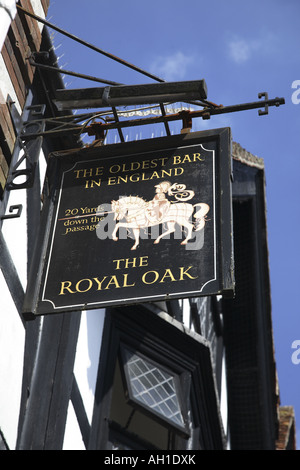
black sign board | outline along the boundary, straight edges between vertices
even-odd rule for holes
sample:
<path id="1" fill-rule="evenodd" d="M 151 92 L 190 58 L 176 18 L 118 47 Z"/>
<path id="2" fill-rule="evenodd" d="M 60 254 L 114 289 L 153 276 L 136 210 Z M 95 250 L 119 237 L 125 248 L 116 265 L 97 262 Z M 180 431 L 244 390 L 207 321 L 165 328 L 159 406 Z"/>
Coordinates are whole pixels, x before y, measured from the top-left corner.
<path id="1" fill-rule="evenodd" d="M 32 265 L 24 307 L 25 313 L 45 314 L 145 302 L 232 292 L 233 283 L 230 128 L 220 129 L 128 143 L 86 148 L 50 154 L 47 172 L 47 195 L 44 204 L 40 233 Z"/>

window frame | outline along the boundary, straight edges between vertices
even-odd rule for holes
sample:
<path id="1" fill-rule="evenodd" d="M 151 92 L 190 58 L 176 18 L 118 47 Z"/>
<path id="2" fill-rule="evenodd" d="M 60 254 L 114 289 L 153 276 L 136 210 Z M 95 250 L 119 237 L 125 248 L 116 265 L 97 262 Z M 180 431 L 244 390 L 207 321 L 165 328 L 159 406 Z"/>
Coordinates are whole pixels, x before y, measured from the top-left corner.
<path id="1" fill-rule="evenodd" d="M 159 361 L 155 360 L 148 354 L 146 355 L 139 350 L 134 350 L 129 346 L 127 344 L 121 343 L 119 357 L 120 358 L 121 374 L 125 391 L 127 402 L 140 411 L 165 426 L 167 425 L 170 430 L 172 430 L 185 438 L 189 438 L 190 434 L 188 426 L 188 420 L 187 409 L 183 398 L 184 394 L 182 388 L 182 383 L 186 377 L 182 376 L 188 374 L 184 371 L 179 371 L 173 368 L 173 369 L 165 365 L 163 358 L 162 356 Z M 182 416 L 183 422 L 182 426 L 178 425 L 173 421 L 144 405 L 137 399 L 133 396 L 131 385 L 131 380 L 129 376 L 128 367 L 125 355 L 124 350 L 131 352 L 152 365 L 172 376 L 174 383 L 179 408 Z"/>
<path id="2" fill-rule="evenodd" d="M 183 325 L 164 312 L 155 314 L 144 304 L 139 304 L 133 307 L 122 307 L 107 311 L 104 328 L 102 345 L 100 355 L 93 416 L 91 426 L 91 431 L 88 450 L 112 450 L 109 438 L 111 432 L 109 418 L 112 401 L 115 365 L 119 360 L 120 344 L 122 343 L 170 369 L 175 370 L 181 378 L 181 385 L 184 399 L 189 395 L 186 413 L 192 418 L 191 438 L 189 440 L 175 433 L 169 433 L 170 447 L 166 450 L 189 449 L 191 443 L 193 450 L 205 449 L 210 450 L 222 450 L 226 448 L 226 441 L 221 418 L 218 395 L 211 358 L 210 344 L 197 333 L 187 332 Z"/>

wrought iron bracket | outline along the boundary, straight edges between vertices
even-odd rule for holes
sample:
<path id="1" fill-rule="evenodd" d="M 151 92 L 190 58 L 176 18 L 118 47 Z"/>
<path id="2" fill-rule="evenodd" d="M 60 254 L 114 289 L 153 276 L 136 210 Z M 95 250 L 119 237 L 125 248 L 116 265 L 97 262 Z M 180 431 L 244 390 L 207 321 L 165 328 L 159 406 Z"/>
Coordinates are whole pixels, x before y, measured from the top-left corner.
<path id="1" fill-rule="evenodd" d="M 23 207 L 22 204 L 17 204 L 19 205 L 14 205 L 10 206 L 9 211 L 11 214 L 2 215 L 0 218 L 2 220 L 6 219 L 19 218 L 21 215 Z M 12 212 L 17 211 L 14 213 Z"/>
<path id="2" fill-rule="evenodd" d="M 181 133 L 188 133 L 191 131 L 192 127 L 192 118 L 189 111 L 181 111 L 180 114 L 182 118 L 182 128 Z"/>
<path id="3" fill-rule="evenodd" d="M 203 119 L 210 119 L 212 115 L 226 114 L 254 109 L 258 109 L 259 116 L 267 114 L 271 106 L 279 107 L 281 105 L 285 104 L 285 99 L 277 97 L 269 100 L 267 92 L 258 93 L 259 101 L 245 103 L 234 105 L 224 106 L 222 105 L 206 106 L 202 109 L 193 111 L 186 111 L 173 114 L 166 114 L 164 113 L 160 116 L 126 120 L 119 120 L 116 110 L 114 110 L 114 120 L 108 119 L 103 123 L 96 122 L 89 126 L 85 124 L 79 124 L 85 119 L 91 121 L 93 117 L 97 118 L 97 113 L 87 113 L 80 115 L 71 115 L 48 119 L 40 121 L 47 127 L 45 131 L 36 132 L 31 128 L 26 128 L 27 132 L 22 135 L 23 140 L 27 141 L 40 136 L 58 136 L 64 134 L 75 134 L 79 135 L 86 132 L 90 135 L 96 135 L 112 129 L 117 129 L 119 134 L 123 128 L 161 123 L 167 126 L 170 121 L 182 120 L 183 124 L 183 129 L 187 132 L 191 129 L 192 119 L 201 117 Z"/>
<path id="4" fill-rule="evenodd" d="M 45 109 L 44 105 L 33 106 L 29 105 L 32 101 L 32 93 L 29 91 L 27 99 L 27 105 L 25 106 L 23 116 L 26 116 L 26 122 L 25 127 L 23 119 L 10 96 L 8 96 L 7 103 L 15 132 L 17 136 L 12 157 L 8 176 L 4 190 L 3 196 L 0 202 L 0 231 L 1 229 L 3 220 L 7 219 L 20 218 L 22 211 L 22 204 L 11 205 L 9 208 L 9 213 L 5 214 L 8 204 L 10 190 L 28 188 L 33 184 L 36 164 L 39 156 L 43 138 L 42 136 L 32 138 L 25 144 L 20 136 L 28 131 L 24 131 L 30 121 L 36 121 L 34 129 L 40 132 L 44 132 L 44 126 L 40 119 L 43 115 Z M 26 163 L 26 166 L 21 167 L 22 163 Z"/>
<path id="5" fill-rule="evenodd" d="M 8 177 L 6 185 L 6 190 L 26 189 L 32 187 L 34 181 L 36 165 L 39 157 L 40 150 L 42 145 L 43 137 L 41 136 L 32 137 L 26 144 L 23 141 L 24 137 L 33 133 L 40 135 L 45 129 L 45 122 L 39 118 L 44 115 L 45 105 L 34 105 L 27 108 L 30 112 L 28 121 L 24 124 L 19 136 L 18 137 L 18 143 L 23 153 L 16 163 L 13 167 Z M 19 168 L 25 160 L 26 162 L 26 168 Z M 19 179 L 23 180 L 21 183 Z"/>
<path id="6" fill-rule="evenodd" d="M 267 115 L 269 110 L 268 99 L 268 93 L 266 92 L 262 92 L 258 94 L 258 97 L 260 100 L 263 96 L 265 99 L 265 101 L 264 110 L 259 110 L 258 113 L 260 116 L 263 115 Z"/>

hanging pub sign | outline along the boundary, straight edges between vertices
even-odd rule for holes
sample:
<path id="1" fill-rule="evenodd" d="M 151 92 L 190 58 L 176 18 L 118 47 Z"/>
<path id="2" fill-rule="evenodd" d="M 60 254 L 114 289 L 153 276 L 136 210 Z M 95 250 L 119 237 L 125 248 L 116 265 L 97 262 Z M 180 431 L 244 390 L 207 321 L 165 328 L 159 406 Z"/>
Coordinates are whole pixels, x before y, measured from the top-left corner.
<path id="1" fill-rule="evenodd" d="M 231 137 L 229 128 L 119 144 L 57 152 L 50 155 L 48 165 L 40 233 L 38 237 L 24 304 L 24 313 L 37 315 L 171 299 L 229 293 L 233 291 L 232 223 L 231 202 Z"/>

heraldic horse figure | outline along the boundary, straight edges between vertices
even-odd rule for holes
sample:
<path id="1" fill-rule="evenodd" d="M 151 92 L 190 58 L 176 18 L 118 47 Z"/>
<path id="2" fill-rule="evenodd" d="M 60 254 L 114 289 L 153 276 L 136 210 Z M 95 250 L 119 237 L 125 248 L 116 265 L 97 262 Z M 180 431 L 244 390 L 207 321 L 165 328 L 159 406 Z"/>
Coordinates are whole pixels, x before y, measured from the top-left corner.
<path id="1" fill-rule="evenodd" d="M 123 197 L 116 201 L 111 201 L 111 209 L 115 214 L 114 219 L 119 221 L 116 225 L 112 233 L 112 240 L 118 241 L 117 233 L 120 228 L 132 229 L 136 241 L 130 250 L 135 250 L 139 243 L 140 233 L 140 229 L 166 223 L 168 229 L 155 239 L 154 243 L 158 244 L 162 238 L 174 232 L 176 223 L 182 228 L 185 228 L 187 232 L 186 238 L 180 243 L 185 246 L 192 237 L 193 231 L 198 231 L 205 227 L 206 216 L 210 208 L 208 204 L 204 203 L 198 203 L 194 204 L 183 202 L 171 202 L 166 199 L 163 193 L 174 194 L 170 191 L 171 185 L 168 181 L 156 186 L 156 195 L 152 201 L 146 201 L 140 197 L 136 196 Z M 193 194 L 185 198 L 180 197 L 181 201 L 183 199 L 187 200 L 192 198 L 194 194 L 192 191 L 188 191 L 183 194 L 191 193 Z M 196 220 L 196 224 L 190 221 L 195 208 L 198 209 L 193 216 Z M 183 185 L 177 185 L 177 186 L 186 187 Z M 180 198 L 175 196 L 176 200 Z"/>

